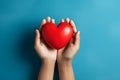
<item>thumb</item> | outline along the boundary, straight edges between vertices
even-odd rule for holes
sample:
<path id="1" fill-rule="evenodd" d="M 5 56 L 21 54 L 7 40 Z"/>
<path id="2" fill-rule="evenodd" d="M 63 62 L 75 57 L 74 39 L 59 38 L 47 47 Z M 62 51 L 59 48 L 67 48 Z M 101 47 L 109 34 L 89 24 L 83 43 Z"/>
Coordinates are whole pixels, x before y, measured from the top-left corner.
<path id="1" fill-rule="evenodd" d="M 75 45 L 79 45 L 80 41 L 80 37 L 79 34 L 80 36 L 80 31 L 77 31 L 77 32 L 74 39 L 74 43 Z"/>
<path id="2" fill-rule="evenodd" d="M 41 44 L 40 43 L 40 33 L 38 29 L 36 29 L 36 34 L 35 41 L 35 45 Z"/>

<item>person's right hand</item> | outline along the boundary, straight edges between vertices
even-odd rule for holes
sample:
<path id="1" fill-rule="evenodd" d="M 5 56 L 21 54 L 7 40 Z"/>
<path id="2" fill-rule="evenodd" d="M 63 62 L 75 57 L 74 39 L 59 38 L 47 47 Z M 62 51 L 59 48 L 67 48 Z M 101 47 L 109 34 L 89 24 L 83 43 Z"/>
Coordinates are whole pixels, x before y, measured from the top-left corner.
<path id="1" fill-rule="evenodd" d="M 69 43 L 68 45 L 63 48 L 58 50 L 57 55 L 57 61 L 59 65 L 59 63 L 63 64 L 65 62 L 70 62 L 70 64 L 72 60 L 75 55 L 79 49 L 80 45 L 80 35 L 79 37 L 80 31 L 77 31 L 76 27 L 72 19 L 71 21 L 69 18 L 66 18 L 66 20 L 62 19 L 61 22 L 65 22 L 65 21 L 70 24 L 73 28 L 74 34 L 72 39 Z"/>
<path id="2" fill-rule="evenodd" d="M 48 24 L 50 22 L 55 23 L 54 19 L 52 19 L 49 17 L 46 18 L 48 19 L 43 19 L 40 27 L 40 30 L 36 30 L 36 34 L 35 43 L 34 47 L 36 51 L 40 57 L 43 61 L 47 61 L 47 62 L 51 61 L 55 63 L 57 55 L 57 50 L 49 47 L 44 41 L 42 38 L 40 32 L 42 26 L 43 28 L 44 23 L 45 25 L 47 21 Z"/>

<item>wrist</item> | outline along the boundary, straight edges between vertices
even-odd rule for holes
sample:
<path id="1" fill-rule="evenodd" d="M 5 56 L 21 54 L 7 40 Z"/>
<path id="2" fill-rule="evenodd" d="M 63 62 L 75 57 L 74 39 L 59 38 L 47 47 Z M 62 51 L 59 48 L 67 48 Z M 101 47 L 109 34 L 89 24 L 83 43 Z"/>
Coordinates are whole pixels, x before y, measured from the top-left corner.
<path id="1" fill-rule="evenodd" d="M 54 65 L 56 61 L 55 60 L 43 59 L 42 60 L 42 64 L 45 65 Z"/>
<path id="2" fill-rule="evenodd" d="M 58 65 L 61 66 L 72 66 L 72 60 L 57 60 Z"/>

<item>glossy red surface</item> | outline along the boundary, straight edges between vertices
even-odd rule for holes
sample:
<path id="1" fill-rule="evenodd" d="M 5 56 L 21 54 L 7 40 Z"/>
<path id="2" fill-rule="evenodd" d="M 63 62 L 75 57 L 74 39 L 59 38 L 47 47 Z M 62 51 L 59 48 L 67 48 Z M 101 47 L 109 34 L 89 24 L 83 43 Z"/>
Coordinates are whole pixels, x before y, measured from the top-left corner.
<path id="1" fill-rule="evenodd" d="M 52 23 L 45 23 L 47 24 L 43 25 L 42 32 L 42 36 L 49 46 L 54 48 L 59 49 L 67 45 L 71 39 L 73 34 L 73 30 L 72 26 L 65 22 L 60 22 L 62 23 L 58 24 L 58 26 Z"/>

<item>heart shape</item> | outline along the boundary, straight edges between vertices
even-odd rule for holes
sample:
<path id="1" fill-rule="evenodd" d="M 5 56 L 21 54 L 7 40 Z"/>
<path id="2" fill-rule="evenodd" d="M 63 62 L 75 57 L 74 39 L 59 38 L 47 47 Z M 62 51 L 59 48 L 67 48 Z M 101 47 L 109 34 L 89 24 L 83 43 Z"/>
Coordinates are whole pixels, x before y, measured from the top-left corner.
<path id="1" fill-rule="evenodd" d="M 58 26 L 53 23 L 49 22 L 51 23 L 45 23 L 47 24 L 43 25 L 42 30 L 42 36 L 45 41 L 46 43 L 47 41 L 47 44 L 51 47 L 56 48 L 54 49 L 59 49 L 67 45 L 71 39 L 73 35 L 73 29 L 71 25 L 66 22 L 62 22 L 59 24 L 58 25 Z"/>

